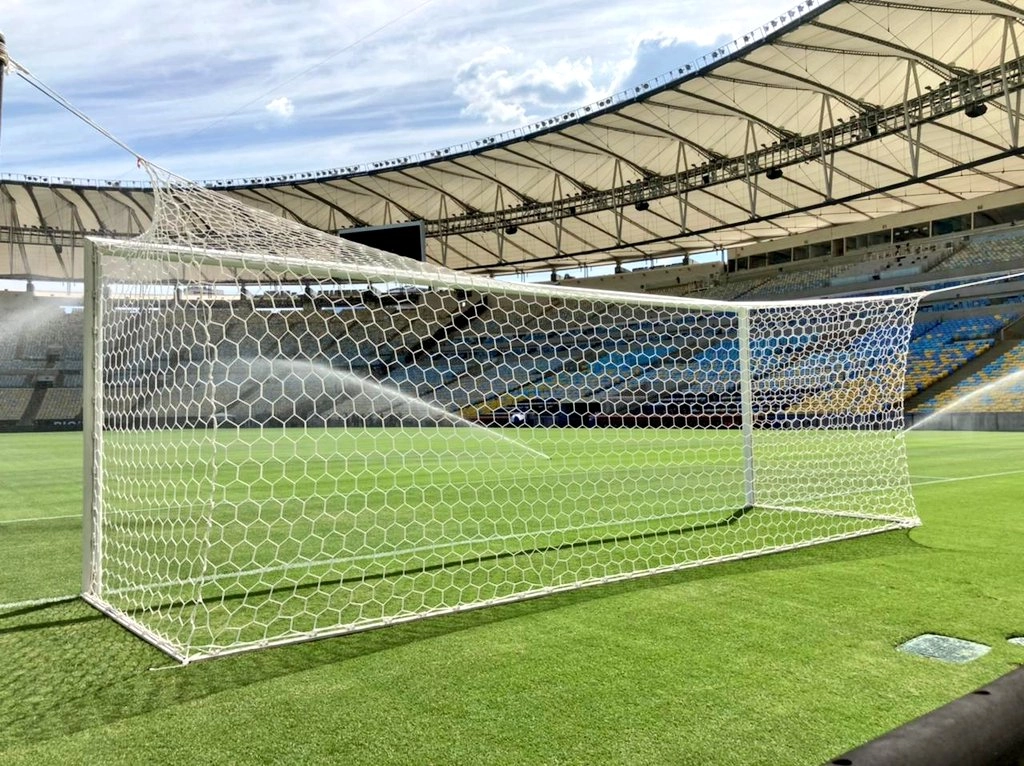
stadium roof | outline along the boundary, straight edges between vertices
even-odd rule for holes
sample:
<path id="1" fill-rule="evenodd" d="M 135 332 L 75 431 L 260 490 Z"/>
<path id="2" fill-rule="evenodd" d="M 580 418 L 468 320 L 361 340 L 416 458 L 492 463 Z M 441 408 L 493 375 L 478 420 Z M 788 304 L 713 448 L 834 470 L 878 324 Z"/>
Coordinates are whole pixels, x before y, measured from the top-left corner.
<path id="1" fill-rule="evenodd" d="M 629 91 L 514 132 L 420 155 L 349 168 L 207 182 L 248 203 L 325 231 L 419 219 L 427 221 L 428 258 L 449 267 L 496 274 L 653 258 L 681 252 L 705 252 L 931 206 L 1024 186 L 1024 159 L 1020 155 L 1021 92 L 1024 87 L 1024 0 L 806 0 L 789 14 L 773 18 L 740 40 Z M 10 244 L 0 262 L 0 273 L 79 277 L 81 272 L 79 248 L 86 233 L 135 234 L 148 225 L 153 199 L 145 186 L 22 176 L 0 182 L 0 223 Z"/>

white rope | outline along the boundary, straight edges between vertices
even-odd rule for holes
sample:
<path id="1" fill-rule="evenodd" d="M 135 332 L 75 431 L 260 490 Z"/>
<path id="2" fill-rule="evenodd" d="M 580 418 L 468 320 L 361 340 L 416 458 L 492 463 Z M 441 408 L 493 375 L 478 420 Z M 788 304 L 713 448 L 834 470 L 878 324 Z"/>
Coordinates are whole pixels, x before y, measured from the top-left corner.
<path id="1" fill-rule="evenodd" d="M 1019 271 L 966 283 L 963 283 L 931 290 L 926 290 L 919 293 L 922 296 L 930 296 L 945 292 L 964 289 L 987 284 L 1015 279 L 1024 277 L 1024 271 Z"/>
<path id="2" fill-rule="evenodd" d="M 134 156 L 138 160 L 143 160 L 142 156 L 128 145 L 97 123 L 76 107 L 62 95 L 39 80 L 24 66 L 13 59 L 9 59 L 9 66 L 15 74 L 66 110 L 70 112 L 105 137 Z"/>

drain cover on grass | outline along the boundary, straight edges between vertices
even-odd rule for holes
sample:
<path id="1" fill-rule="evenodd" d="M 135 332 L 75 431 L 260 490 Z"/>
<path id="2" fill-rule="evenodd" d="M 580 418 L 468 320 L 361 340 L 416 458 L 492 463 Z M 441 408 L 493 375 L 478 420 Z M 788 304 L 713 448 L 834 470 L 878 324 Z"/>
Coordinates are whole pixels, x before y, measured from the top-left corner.
<path id="1" fill-rule="evenodd" d="M 1008 639 L 1009 643 L 1019 646 L 1024 647 L 1024 635 L 1019 637 L 1015 637 Z"/>
<path id="2" fill-rule="evenodd" d="M 896 647 L 900 651 L 952 663 L 963 664 L 977 659 L 990 651 L 990 646 L 962 639 L 934 634 L 922 634 Z"/>

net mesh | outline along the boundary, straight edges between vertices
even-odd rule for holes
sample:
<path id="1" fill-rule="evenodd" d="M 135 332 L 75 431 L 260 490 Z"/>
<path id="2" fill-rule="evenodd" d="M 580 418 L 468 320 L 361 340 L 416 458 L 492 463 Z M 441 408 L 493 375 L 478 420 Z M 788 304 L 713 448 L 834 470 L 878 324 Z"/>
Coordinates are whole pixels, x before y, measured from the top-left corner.
<path id="1" fill-rule="evenodd" d="M 346 242 L 239 204 L 214 192 L 154 171 L 156 214 L 152 230 L 133 241 L 96 240 L 92 282 L 91 439 L 94 446 L 87 599 L 181 661 L 336 634 L 611 581 L 916 525 L 902 437 L 903 370 L 916 297 L 777 304 L 736 304 L 513 284 L 448 271 Z"/>

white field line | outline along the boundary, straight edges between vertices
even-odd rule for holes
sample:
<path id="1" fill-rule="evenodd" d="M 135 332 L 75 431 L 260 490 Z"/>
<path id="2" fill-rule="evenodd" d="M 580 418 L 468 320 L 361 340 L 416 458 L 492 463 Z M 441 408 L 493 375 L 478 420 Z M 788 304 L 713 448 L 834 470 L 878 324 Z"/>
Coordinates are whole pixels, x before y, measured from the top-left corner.
<path id="1" fill-rule="evenodd" d="M 71 514 L 41 517 L 21 518 L 10 519 L 4 520 L 0 520 L 0 525 L 6 525 L 20 523 L 24 523 L 41 522 L 55 520 L 80 519 L 82 515 L 80 512 L 75 514 Z"/>
<path id="2" fill-rule="evenodd" d="M 0 603 L 0 612 L 4 612 L 18 610 L 28 608 L 32 608 L 71 601 L 80 598 L 78 593 L 56 596 L 44 597 L 16 602 Z"/>
<path id="3" fill-rule="evenodd" d="M 920 481 L 912 480 L 913 486 L 920 486 L 932 484 L 947 483 L 976 480 L 981 479 L 1024 474 L 1024 469 L 1006 471 L 968 476 L 947 478 L 918 477 L 926 480 Z"/>
<path id="4" fill-rule="evenodd" d="M 911 482 L 914 486 L 975 480 L 1010 475 L 1024 474 L 1024 469 L 959 477 L 940 477 L 921 475 L 911 476 Z M 82 513 L 70 514 L 40 517 L 20 518 L 0 520 L 0 525 L 41 522 L 55 520 L 64 520 L 81 518 Z M 150 509 L 155 511 L 164 509 Z M 579 474 L 571 474 L 575 477 Z"/>

